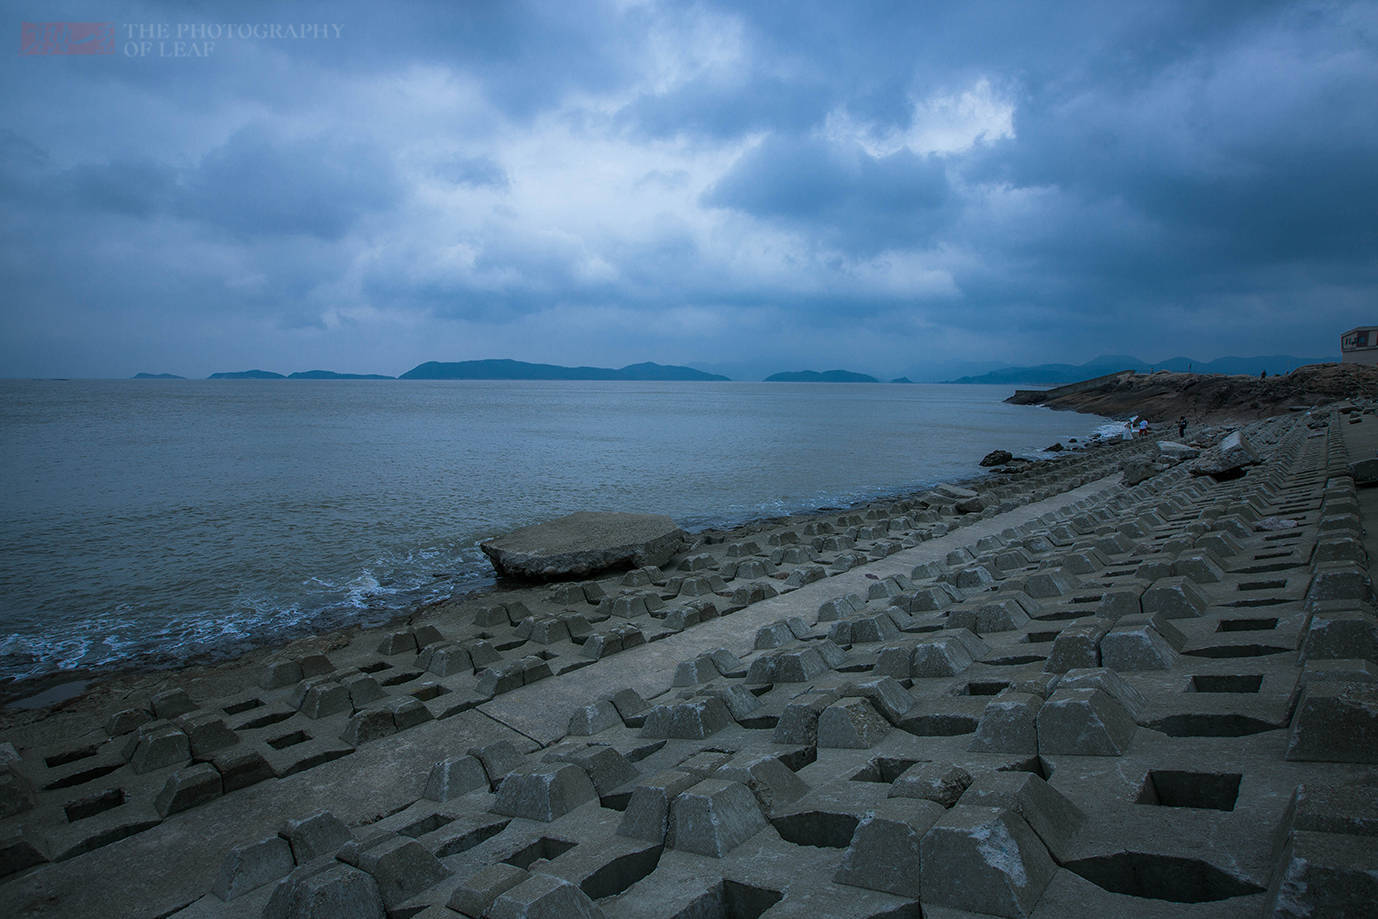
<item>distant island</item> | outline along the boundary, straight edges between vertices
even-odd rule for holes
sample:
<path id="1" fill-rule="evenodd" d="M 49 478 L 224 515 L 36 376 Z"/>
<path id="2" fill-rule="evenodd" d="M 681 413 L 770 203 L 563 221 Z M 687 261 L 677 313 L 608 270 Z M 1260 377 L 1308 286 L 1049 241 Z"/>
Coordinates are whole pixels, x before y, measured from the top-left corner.
<path id="1" fill-rule="evenodd" d="M 500 359 L 451 362 L 425 362 L 401 375 L 398 379 L 407 380 L 564 380 L 597 381 L 728 381 L 728 377 L 702 372 L 692 368 L 646 362 L 615 369 L 582 366 L 572 367 Z"/>
<path id="2" fill-rule="evenodd" d="M 1263 371 L 1271 375 L 1285 374 L 1301 366 L 1332 362 L 1334 358 L 1307 358 L 1285 355 L 1250 357 L 1224 357 L 1205 363 L 1180 356 L 1151 364 L 1132 356 L 1120 355 L 1101 355 L 1082 365 L 1054 364 L 1002 368 L 976 376 L 965 376 L 946 382 L 966 384 L 1065 384 L 1126 370 L 1142 373 L 1160 370 L 1206 374 L 1244 374 L 1256 376 Z"/>
<path id="3" fill-rule="evenodd" d="M 773 374 L 765 378 L 765 382 L 818 383 L 878 383 L 878 379 L 869 375 L 845 370 L 832 370 L 821 372 L 808 370 L 795 372 L 784 372 Z"/>
<path id="4" fill-rule="evenodd" d="M 211 374 L 207 379 L 214 380 L 266 380 L 271 379 L 275 380 L 286 379 L 285 375 L 256 369 L 252 370 L 233 372 L 220 372 Z"/>
<path id="5" fill-rule="evenodd" d="M 288 375 L 287 379 L 310 380 L 392 380 L 396 378 L 390 376 L 375 374 L 340 373 L 326 370 L 313 370 L 302 372 L 294 372 Z"/>
<path id="6" fill-rule="evenodd" d="M 185 377 L 169 373 L 163 373 L 153 374 L 141 372 L 134 375 L 131 379 L 140 380 L 184 380 Z"/>

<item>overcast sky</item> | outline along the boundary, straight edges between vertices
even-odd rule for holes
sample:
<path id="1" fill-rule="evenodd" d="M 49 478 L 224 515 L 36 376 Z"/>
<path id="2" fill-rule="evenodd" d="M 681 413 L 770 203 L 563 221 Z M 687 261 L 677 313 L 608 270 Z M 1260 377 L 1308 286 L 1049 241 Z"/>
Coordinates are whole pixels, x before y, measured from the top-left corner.
<path id="1" fill-rule="evenodd" d="M 128 376 L 140 370 L 202 376 L 218 370 L 332 370 L 398 374 L 423 361 L 501 357 L 566 364 L 682 363 L 752 379 L 777 370 L 837 368 L 929 379 L 979 363 L 1082 362 L 1102 352 L 1206 360 L 1225 355 L 1338 355 L 1338 333 L 1378 317 L 1378 4 L 1233 2 L 773 3 L 543 2 L 66 3 L 63 18 L 116 24 L 111 55 L 0 55 L 0 376 Z M 12 44 L 48 5 L 5 5 Z M 219 41 L 174 46 L 180 27 L 222 27 Z M 292 37 L 299 23 L 321 23 L 317 38 Z"/>

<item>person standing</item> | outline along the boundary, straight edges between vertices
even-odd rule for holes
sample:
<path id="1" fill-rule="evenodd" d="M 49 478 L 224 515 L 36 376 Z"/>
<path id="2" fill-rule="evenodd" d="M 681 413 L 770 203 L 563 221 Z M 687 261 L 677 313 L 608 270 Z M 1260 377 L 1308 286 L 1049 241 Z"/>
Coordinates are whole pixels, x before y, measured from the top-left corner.
<path id="1" fill-rule="evenodd" d="M 1187 419 L 1185 415 L 1181 415 L 1179 418 L 1177 423 L 1179 431 L 1179 438 L 1184 438 L 1187 425 Z"/>
<path id="2" fill-rule="evenodd" d="M 1150 432 L 1149 422 L 1145 417 L 1139 421 L 1139 433 L 1141 437 L 1147 437 Z"/>

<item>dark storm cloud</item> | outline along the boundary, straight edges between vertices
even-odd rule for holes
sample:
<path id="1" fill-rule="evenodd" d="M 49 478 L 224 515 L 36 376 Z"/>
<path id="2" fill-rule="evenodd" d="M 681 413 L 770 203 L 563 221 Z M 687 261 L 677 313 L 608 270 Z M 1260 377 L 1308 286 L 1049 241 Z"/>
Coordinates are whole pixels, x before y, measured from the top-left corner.
<path id="1" fill-rule="evenodd" d="M 928 243 L 943 222 L 949 194 L 945 166 L 939 157 L 917 155 L 907 150 L 875 158 L 859 148 L 843 149 L 825 142 L 795 137 L 772 137 L 738 161 L 702 199 L 709 206 L 731 208 L 758 217 L 805 227 L 810 234 L 844 251 L 873 251 Z"/>
<path id="2" fill-rule="evenodd" d="M 10 305 L 0 315 L 0 373 L 118 373 L 161 366 L 92 365 L 99 353 L 196 353 L 207 361 L 268 347 L 326 366 L 340 353 L 358 368 L 398 373 L 408 366 L 365 365 L 372 348 L 413 360 L 484 356 L 488 340 L 557 350 L 569 328 L 533 339 L 547 313 L 590 325 L 627 361 L 667 357 L 645 349 L 674 339 L 678 358 L 741 365 L 766 345 L 733 329 L 788 329 L 774 353 L 798 361 L 908 374 L 930 341 L 1021 364 L 1131 350 L 1150 360 L 1198 342 L 1202 360 L 1231 351 L 1329 353 L 1337 330 L 1368 320 L 1378 282 L 1378 118 L 1378 17 L 1371 3 L 1185 2 L 947 4 L 532 3 L 265 3 L 125 3 L 62 14 L 132 23 L 337 22 L 338 40 L 222 42 L 207 59 L 0 57 L 5 127 L 0 129 L 0 269 Z"/>
<path id="3" fill-rule="evenodd" d="M 338 239 L 364 214 L 384 209 L 394 203 L 400 193 L 388 155 L 370 144 L 329 136 L 290 139 L 276 136 L 261 126 L 251 125 L 233 134 L 224 145 L 210 152 L 187 178 L 183 206 L 186 216 L 246 237 L 258 235 L 305 234 L 327 239 Z"/>

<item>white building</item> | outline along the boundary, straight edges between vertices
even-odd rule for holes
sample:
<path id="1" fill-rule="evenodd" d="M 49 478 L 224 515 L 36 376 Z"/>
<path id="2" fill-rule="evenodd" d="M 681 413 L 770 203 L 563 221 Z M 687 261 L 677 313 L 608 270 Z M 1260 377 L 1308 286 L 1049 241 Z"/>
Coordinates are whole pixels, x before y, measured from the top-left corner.
<path id="1" fill-rule="evenodd" d="M 1378 365 L 1378 326 L 1371 327 L 1357 327 L 1346 332 L 1341 336 L 1341 346 L 1342 362 Z"/>

